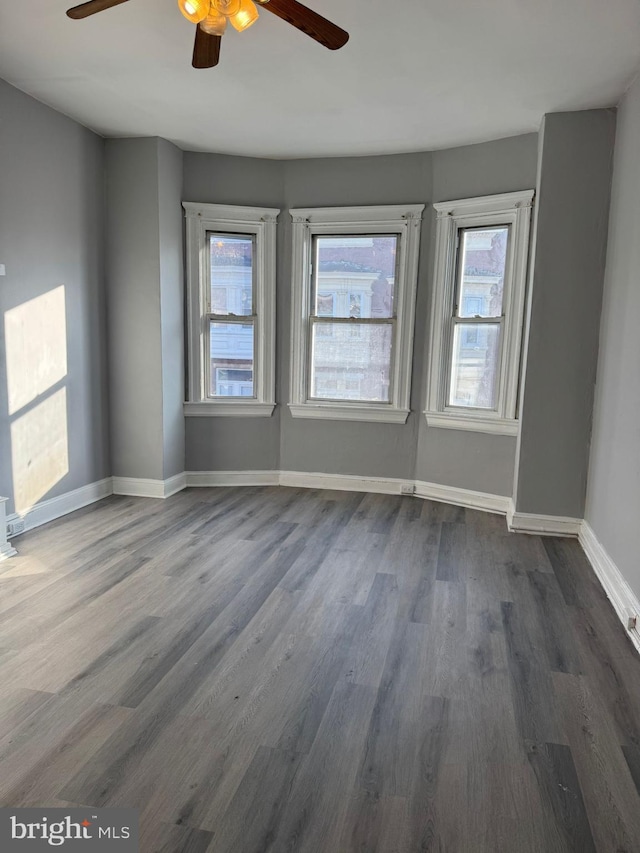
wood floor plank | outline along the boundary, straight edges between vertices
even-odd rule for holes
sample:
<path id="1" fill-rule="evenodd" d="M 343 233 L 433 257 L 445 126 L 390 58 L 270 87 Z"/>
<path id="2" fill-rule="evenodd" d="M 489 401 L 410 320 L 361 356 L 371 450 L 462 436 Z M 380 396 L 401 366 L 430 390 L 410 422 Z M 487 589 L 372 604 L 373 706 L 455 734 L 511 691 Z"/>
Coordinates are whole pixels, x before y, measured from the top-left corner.
<path id="1" fill-rule="evenodd" d="M 585 853 L 595 853 L 596 849 L 588 820 L 582 794 L 570 747 L 560 744 L 547 743 L 542 745 L 533 744 L 529 751 L 529 760 L 534 769 L 543 801 L 547 807 L 546 816 L 549 822 L 552 814 L 555 819 L 555 826 L 561 834 L 562 849 L 568 851 L 585 851 Z"/>
<path id="2" fill-rule="evenodd" d="M 528 572 L 527 576 L 532 592 L 532 606 L 537 612 L 544 645 L 550 669 L 554 671 L 577 675 L 583 673 L 583 664 L 574 634 L 572 622 L 567 619 L 567 607 L 563 605 L 562 594 L 554 575 L 541 572 Z"/>
<path id="3" fill-rule="evenodd" d="M 612 625 L 598 608 L 574 608 L 569 615 L 575 630 L 574 634 L 584 662 L 585 672 L 607 706 L 610 718 L 616 728 L 618 741 L 622 744 L 627 744 L 640 748 L 640 683 L 637 672 L 638 657 L 630 642 L 618 625 Z"/>
<path id="4" fill-rule="evenodd" d="M 312 563 L 318 566 L 312 578 L 307 572 L 304 588 L 312 597 L 319 594 L 327 601 L 333 601 L 345 604 L 355 604 L 364 605 L 368 598 L 375 579 L 379 562 L 377 558 L 378 550 L 374 545 L 375 554 L 372 559 L 369 549 L 359 552 L 330 548 L 322 559 L 318 561 L 318 554 L 311 556 Z M 293 571 L 287 574 L 280 585 L 287 589 L 299 589 L 303 588 L 297 579 L 299 577 L 297 564 L 293 564 Z M 297 563 L 307 563 L 307 546 L 298 559 Z M 291 579 L 293 572 L 296 576 L 296 582 L 292 584 Z"/>
<path id="5" fill-rule="evenodd" d="M 398 618 L 403 621 L 408 619 L 415 622 L 426 622 L 430 617 L 432 606 L 432 594 L 437 572 L 441 530 L 441 525 L 433 523 L 426 524 L 420 520 L 400 515 L 388 537 L 388 542 L 382 556 L 379 570 L 396 576 L 398 581 L 400 600 L 398 612 Z"/>
<path id="6" fill-rule="evenodd" d="M 576 540 L 564 538 L 545 537 L 542 542 L 567 605 L 590 607 L 596 602 L 604 602 L 606 598 L 604 591 L 598 583 L 585 555 Z"/>
<path id="7" fill-rule="evenodd" d="M 598 850 L 614 849 L 621 852 L 631 853 L 640 834 L 640 800 L 633 784 L 633 774 L 617 741 L 615 727 L 608 719 L 604 705 L 589 687 L 588 677 L 555 673 L 554 686 L 571 749 L 587 810 L 592 817 L 590 825 Z"/>
<path id="8" fill-rule="evenodd" d="M 463 639 L 467 631 L 467 613 L 466 584 L 439 580 L 434 583 L 431 614 L 428 622 L 429 630 L 428 656 L 424 676 L 427 680 L 427 692 L 431 695 L 448 697 L 456 695 L 461 681 L 467 677 L 467 659 L 465 645 Z"/>
<path id="9" fill-rule="evenodd" d="M 337 849 L 348 810 L 348 803 L 342 793 L 351 789 L 357 770 L 357 759 L 361 753 L 366 733 L 362 723 L 369 720 L 375 701 L 376 689 L 339 680 L 326 711 L 310 752 L 305 756 L 292 788 L 286 812 L 273 842 L 264 850 L 295 850 L 301 853 Z"/>
<path id="10" fill-rule="evenodd" d="M 28 766 L 24 766 L 18 777 L 3 794 L 6 801 L 17 807 L 38 807 L 54 789 L 60 789 L 75 771 L 77 763 L 93 752 L 124 723 L 130 713 L 128 710 L 111 706 L 94 704 L 54 745 L 38 756 L 36 760 Z"/>
<path id="11" fill-rule="evenodd" d="M 184 827 L 155 820 L 151 822 L 141 822 L 140 829 L 140 849 L 146 853 L 206 853 L 213 850 L 212 846 L 213 834 L 209 832 L 189 827 Z"/>
<path id="12" fill-rule="evenodd" d="M 378 798 L 384 795 L 409 797 L 417 770 L 418 750 L 424 737 L 429 737 L 429 720 L 424 708 L 433 702 L 428 690 L 431 683 L 428 672 L 429 650 L 429 633 L 427 627 L 418 623 L 397 624 L 388 653 L 381 683 L 377 693 L 358 773 L 359 787 Z"/>
<path id="13" fill-rule="evenodd" d="M 458 849 L 471 849 L 489 853 L 511 853 L 516 850 L 523 853 L 555 853 L 565 849 L 563 839 L 554 821 L 547 818 L 546 806 L 541 797 L 534 771 L 525 758 L 521 761 L 504 764 L 492 763 L 484 767 L 476 762 L 468 763 L 464 791 L 456 797 L 464 805 L 456 812 L 460 815 L 462 842 Z"/>
<path id="14" fill-rule="evenodd" d="M 510 675 L 506 642 L 499 617 L 500 612 L 495 603 L 475 587 L 467 592 L 466 632 L 458 639 L 460 654 L 457 659 L 457 669 L 460 677 L 454 681 L 447 692 L 452 698 L 449 720 L 450 735 L 447 743 L 446 762 L 456 765 L 486 768 L 487 773 L 492 765 L 509 766 L 519 754 L 521 743 L 510 688 Z"/>
<path id="15" fill-rule="evenodd" d="M 448 733 L 449 701 L 438 697 L 427 697 L 423 705 L 424 727 L 422 736 L 418 744 L 416 759 L 409 797 L 410 849 L 436 849 L 437 839 L 442 837 L 444 822 L 439 820 L 435 806 L 437 792 L 442 776 L 441 769 Z"/>
<path id="16" fill-rule="evenodd" d="M 294 682 L 290 677 L 285 701 L 289 709 L 284 724 L 275 742 L 271 733 L 263 735 L 264 742 L 292 752 L 309 752 L 314 741 L 337 682 L 341 678 L 346 681 L 348 670 L 346 659 L 361 617 L 352 613 L 345 622 L 340 633 L 332 635 L 321 635 L 305 643 L 304 667 Z"/>
<path id="17" fill-rule="evenodd" d="M 623 753 L 633 780 L 638 793 L 640 796 L 640 749 L 634 746 L 626 745 L 622 745 L 621 748 Z"/>
<path id="18" fill-rule="evenodd" d="M 261 853 L 271 846 L 277 834 L 303 757 L 301 753 L 291 752 L 261 746 L 257 751 L 237 791 L 214 833 L 216 851 L 220 853 L 234 853 L 241 850 L 245 853 Z"/>
<path id="19" fill-rule="evenodd" d="M 422 503 L 421 520 L 427 523 L 444 523 L 465 524 L 466 510 L 462 507 L 456 505 L 443 503 L 435 501 L 425 500 Z"/>
<path id="20" fill-rule="evenodd" d="M 535 636 L 536 620 L 526 607 L 510 602 L 502 602 L 503 623 L 508 654 L 511 687 L 516 721 L 523 742 L 537 744 L 548 742 L 560 744 L 564 743 L 565 736 L 554 701 L 551 677 L 547 662 L 540 654 L 540 646 L 536 644 Z"/>
<path id="21" fill-rule="evenodd" d="M 399 601 L 397 580 L 394 575 L 379 573 L 375 577 L 369 596 L 362 610 L 352 644 L 345 662 L 346 678 L 353 683 L 378 687 L 380 683 L 392 637 L 397 615 Z"/>
<path id="22" fill-rule="evenodd" d="M 437 572 L 437 580 L 454 582 L 466 580 L 466 572 L 468 555 L 467 548 L 467 527 L 463 524 L 446 522 L 442 524 L 439 549 Z"/>

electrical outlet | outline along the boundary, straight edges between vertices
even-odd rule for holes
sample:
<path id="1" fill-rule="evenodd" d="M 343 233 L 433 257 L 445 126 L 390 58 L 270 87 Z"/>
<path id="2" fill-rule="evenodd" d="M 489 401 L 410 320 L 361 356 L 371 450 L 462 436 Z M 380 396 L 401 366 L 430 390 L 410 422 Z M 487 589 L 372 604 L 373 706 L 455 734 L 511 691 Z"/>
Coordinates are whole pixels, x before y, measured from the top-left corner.
<path id="1" fill-rule="evenodd" d="M 412 484 L 401 484 L 401 495 L 413 495 L 415 491 L 415 486 Z"/>
<path id="2" fill-rule="evenodd" d="M 7 530 L 8 537 L 19 535 L 25 532 L 25 522 L 23 518 L 19 518 L 9 522 L 8 521 Z"/>

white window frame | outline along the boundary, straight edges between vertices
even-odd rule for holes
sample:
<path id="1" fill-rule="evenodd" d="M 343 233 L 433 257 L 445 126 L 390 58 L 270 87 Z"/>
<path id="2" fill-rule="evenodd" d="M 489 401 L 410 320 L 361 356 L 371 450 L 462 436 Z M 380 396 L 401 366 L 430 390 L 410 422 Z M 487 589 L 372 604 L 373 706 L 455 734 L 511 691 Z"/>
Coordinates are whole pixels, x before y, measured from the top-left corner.
<path id="1" fill-rule="evenodd" d="M 289 408 L 293 417 L 376 422 L 405 423 L 409 414 L 413 339 L 421 222 L 424 205 L 324 208 L 301 208 L 289 210 L 293 223 L 291 364 Z M 387 403 L 352 401 L 334 401 L 310 400 L 308 391 L 309 327 L 312 285 L 312 242 L 316 235 L 343 235 L 398 235 L 398 254 L 394 306 L 396 320 L 391 365 L 391 400 Z"/>
<path id="2" fill-rule="evenodd" d="M 183 202 L 186 219 L 187 245 L 188 321 L 188 398 L 183 407 L 186 416 L 227 416 L 270 417 L 275 407 L 275 318 L 276 228 L 278 209 Z M 214 398 L 209 395 L 207 360 L 209 356 L 208 306 L 210 283 L 209 258 L 207 232 L 229 233 L 255 236 L 254 309 L 254 397 Z"/>
<path id="3" fill-rule="evenodd" d="M 433 204 L 437 213 L 435 262 L 430 335 L 430 359 L 425 416 L 428 426 L 517 436 L 519 425 L 517 411 L 519 377 L 531 213 L 535 190 L 516 192 Z M 457 265 L 458 237 L 460 229 L 489 227 L 509 224 L 510 232 L 504 280 L 502 329 L 496 406 L 493 410 L 447 405 L 452 355 L 454 306 L 457 284 Z"/>

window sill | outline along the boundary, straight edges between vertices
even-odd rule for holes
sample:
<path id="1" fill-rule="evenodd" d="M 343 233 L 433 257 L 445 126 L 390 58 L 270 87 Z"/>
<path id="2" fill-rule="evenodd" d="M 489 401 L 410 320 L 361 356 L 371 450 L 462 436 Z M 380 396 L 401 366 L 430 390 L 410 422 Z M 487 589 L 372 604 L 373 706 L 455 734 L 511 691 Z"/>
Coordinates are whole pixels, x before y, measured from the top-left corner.
<path id="1" fill-rule="evenodd" d="M 468 431 L 482 432 L 482 433 L 514 436 L 518 434 L 519 424 L 518 420 L 476 415 L 467 415 L 437 412 L 424 412 L 428 426 L 432 427 Z"/>
<path id="2" fill-rule="evenodd" d="M 183 407 L 184 415 L 188 417 L 271 417 L 275 407 L 275 403 L 266 403 L 253 400 L 249 401 L 221 401 L 211 402 L 207 401 L 197 402 L 184 402 Z"/>
<path id="3" fill-rule="evenodd" d="M 333 403 L 314 403 L 288 404 L 293 418 L 304 418 L 334 420 L 344 420 L 366 422 L 382 422 L 400 424 L 405 424 L 409 414 L 409 409 L 400 409 L 382 405 L 352 405 Z"/>

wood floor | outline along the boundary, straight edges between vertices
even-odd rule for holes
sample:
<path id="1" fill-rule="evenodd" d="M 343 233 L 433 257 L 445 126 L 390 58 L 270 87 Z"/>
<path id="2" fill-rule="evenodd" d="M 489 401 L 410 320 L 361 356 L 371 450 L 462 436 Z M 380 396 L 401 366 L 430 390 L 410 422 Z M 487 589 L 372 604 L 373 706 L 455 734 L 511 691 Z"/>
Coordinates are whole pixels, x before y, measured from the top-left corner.
<path id="1" fill-rule="evenodd" d="M 165 501 L 114 497 L 15 540 L 20 552 L 0 576 L 0 798 L 3 805 L 125 805 L 140 809 L 143 853 L 318 853 L 446 851 L 453 853 L 616 853 L 640 851 L 640 662 L 576 542 L 508 534 L 502 518 L 414 498 L 278 488 L 189 489 Z"/>

